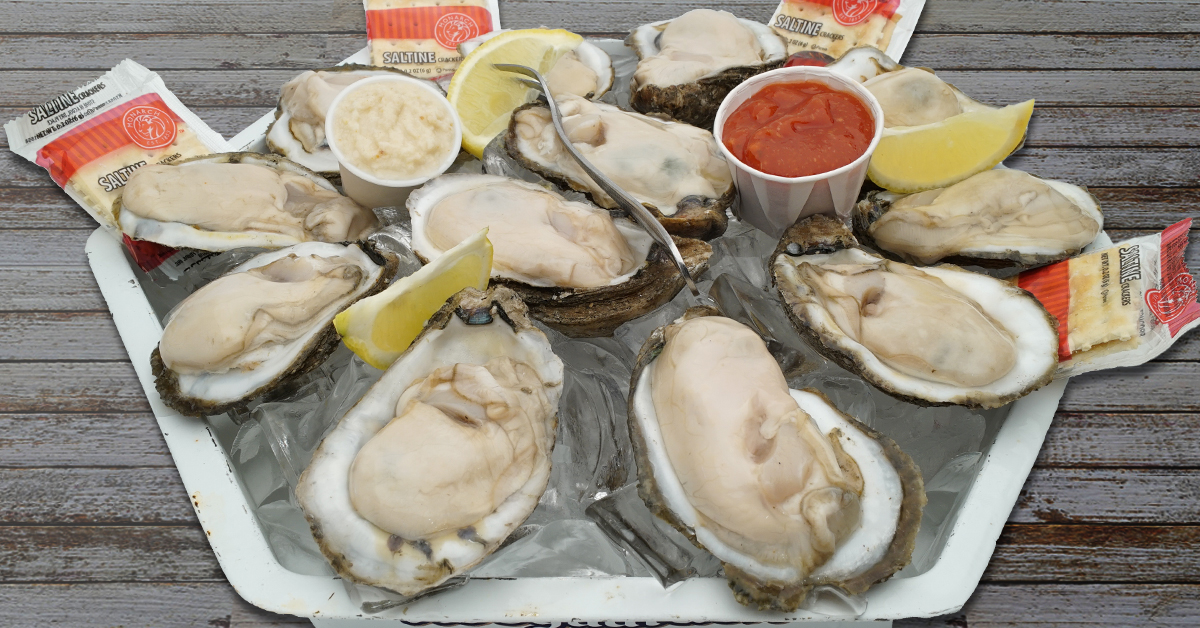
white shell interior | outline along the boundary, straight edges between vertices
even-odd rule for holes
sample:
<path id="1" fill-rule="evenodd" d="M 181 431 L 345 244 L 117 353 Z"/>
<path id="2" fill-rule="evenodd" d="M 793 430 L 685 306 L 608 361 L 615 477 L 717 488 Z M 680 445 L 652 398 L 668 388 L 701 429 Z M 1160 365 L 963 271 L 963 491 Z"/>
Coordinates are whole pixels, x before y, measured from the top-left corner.
<path id="1" fill-rule="evenodd" d="M 450 174 L 436 178 L 411 194 L 407 203 L 412 225 L 412 248 L 425 260 L 432 261 L 445 252 L 431 241 L 425 231 L 425 223 L 440 201 L 453 194 L 480 186 L 493 185 L 514 185 L 559 197 L 556 193 L 532 183 L 490 175 Z M 616 285 L 626 282 L 646 266 L 646 261 L 653 243 L 653 238 L 633 221 L 617 217 L 613 222 L 624 237 L 640 263 L 632 270 L 613 279 L 609 285 Z M 540 287 L 553 287 L 548 281 L 508 272 L 493 266 L 491 277 L 513 280 Z M 572 204 L 586 207 L 589 211 L 602 212 L 607 211 L 585 203 L 565 200 L 560 198 L 564 204 Z"/>
<path id="2" fill-rule="evenodd" d="M 384 268 L 374 263 L 357 245 L 345 245 L 317 242 L 309 242 L 259 255 L 232 269 L 227 275 L 264 266 L 291 254 L 346 257 L 358 263 L 368 273 L 361 285 L 337 307 L 331 309 L 328 316 L 314 322 L 312 326 L 290 343 L 276 346 L 267 359 L 251 371 L 231 370 L 224 373 L 177 374 L 179 390 L 187 396 L 223 403 L 237 401 L 273 380 L 302 358 L 309 342 L 328 325 L 341 308 L 356 300 L 378 280 Z M 173 311 L 166 320 L 169 326 Z"/>
<path id="3" fill-rule="evenodd" d="M 826 563 L 807 576 L 798 573 L 794 568 L 765 565 L 727 545 L 704 527 L 700 516 L 687 498 L 687 494 L 671 464 L 664 445 L 652 396 L 651 385 L 655 362 L 651 362 L 642 371 L 633 391 L 633 418 L 637 423 L 646 442 L 647 454 L 657 486 L 668 507 L 683 524 L 694 531 L 698 541 L 717 558 L 763 580 L 793 583 L 806 577 L 829 582 L 844 580 L 870 568 L 884 556 L 897 530 L 903 494 L 900 478 L 885 456 L 880 444 L 849 422 L 818 395 L 806 391 L 790 390 L 792 397 L 816 422 L 822 432 L 828 434 L 834 427 L 841 430 L 840 444 L 858 465 L 863 478 L 862 519 L 860 526 L 836 551 Z"/>
<path id="4" fill-rule="evenodd" d="M 430 566 L 447 560 L 453 568 L 441 580 L 470 567 L 488 554 L 534 510 L 550 476 L 550 461 L 548 456 L 521 489 L 502 503 L 498 509 L 474 524 L 476 535 L 487 545 L 460 537 L 455 529 L 427 539 L 429 556 L 406 542 L 396 550 L 389 549 L 389 534 L 360 516 L 353 508 L 348 488 L 350 467 L 360 448 L 394 417 L 397 400 L 410 385 L 440 367 L 461 363 L 482 364 L 493 358 L 507 356 L 534 368 L 544 383 L 550 406 L 557 409 L 563 386 L 563 366 L 544 335 L 535 329 L 518 333 L 498 316 L 485 325 L 468 325 L 455 315 L 444 329 L 430 331 L 396 361 L 324 439 L 296 487 L 297 498 L 309 519 L 320 527 L 326 550 L 345 556 L 356 579 L 410 595 L 437 583 L 428 581 Z"/>
<path id="5" fill-rule="evenodd" d="M 962 387 L 921 379 L 898 371 L 885 364 L 864 346 L 845 335 L 827 311 L 811 300 L 808 287 L 800 282 L 796 269 L 802 262 L 820 265 L 828 261 L 831 255 L 809 255 L 797 257 L 781 254 L 774 262 L 778 287 L 788 300 L 787 307 L 793 307 L 796 299 L 805 301 L 802 306 L 812 326 L 825 343 L 834 343 L 842 351 L 854 355 L 867 370 L 890 383 L 897 392 L 931 401 L 953 403 L 993 396 L 999 398 L 1022 391 L 1040 379 L 1057 363 L 1058 335 L 1040 304 L 1026 292 L 1003 281 L 948 265 L 920 268 L 920 270 L 940 279 L 948 286 L 972 299 L 1013 334 L 1018 361 L 1005 376 L 985 386 Z M 875 264 L 882 259 L 860 249 L 846 249 L 843 263 Z"/>

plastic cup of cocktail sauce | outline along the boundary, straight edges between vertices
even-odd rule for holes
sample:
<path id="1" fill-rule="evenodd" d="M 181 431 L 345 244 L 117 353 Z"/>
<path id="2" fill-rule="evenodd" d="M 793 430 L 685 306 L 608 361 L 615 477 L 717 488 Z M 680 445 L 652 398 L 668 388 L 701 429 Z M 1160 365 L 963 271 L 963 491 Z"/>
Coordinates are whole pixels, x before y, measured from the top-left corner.
<path id="1" fill-rule="evenodd" d="M 799 218 L 813 214 L 834 214 L 847 222 L 865 178 L 870 158 L 882 135 L 884 122 L 883 112 L 876 98 L 857 81 L 822 67 L 796 66 L 777 69 L 752 77 L 739 85 L 726 96 L 715 117 L 714 130 L 715 139 L 726 159 L 738 190 L 740 203 L 737 213 L 739 219 L 777 238 Z M 833 89 L 856 96 L 868 109 L 875 122 L 874 136 L 865 152 L 849 164 L 823 173 L 800 177 L 782 177 L 761 172 L 743 163 L 726 148 L 722 135 L 725 122 L 739 106 L 769 84 L 817 81 Z M 794 150 L 803 151 L 806 147 L 798 144 Z"/>
<path id="2" fill-rule="evenodd" d="M 403 206 L 412 189 L 443 173 L 452 166 L 460 151 L 462 139 L 461 122 L 454 108 L 445 98 L 441 91 L 431 82 L 405 76 L 397 75 L 372 77 L 355 82 L 338 94 L 328 108 L 325 124 L 326 141 L 338 162 L 344 193 L 358 203 L 369 208 L 397 206 Z M 444 155 L 440 155 L 438 162 L 418 176 L 402 179 L 386 179 L 374 175 L 347 158 L 339 147 L 334 121 L 339 114 L 339 107 L 348 95 L 369 85 L 382 82 L 403 83 L 429 92 L 437 96 L 437 100 L 449 113 L 453 121 L 454 138 L 452 143 L 447 143 Z"/>

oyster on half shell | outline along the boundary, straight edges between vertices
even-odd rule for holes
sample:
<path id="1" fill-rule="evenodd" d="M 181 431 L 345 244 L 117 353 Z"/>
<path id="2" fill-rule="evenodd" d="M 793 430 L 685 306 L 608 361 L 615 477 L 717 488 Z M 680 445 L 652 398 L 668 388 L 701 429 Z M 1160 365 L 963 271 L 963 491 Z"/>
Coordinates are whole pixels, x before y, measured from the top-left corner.
<path id="1" fill-rule="evenodd" d="M 787 58 L 786 42 L 767 25 L 736 17 L 725 11 L 696 9 L 676 18 L 641 26 L 633 30 L 626 40 L 626 45 L 633 49 L 640 59 L 631 81 L 631 107 L 644 113 L 656 112 L 699 127 L 711 129 L 718 108 L 728 92 L 749 77 L 781 66 Z"/>
<path id="2" fill-rule="evenodd" d="M 444 174 L 411 194 L 407 202 L 413 230 L 413 250 L 427 263 L 485 227 L 493 247 L 492 282 L 512 289 L 525 300 L 533 317 L 570 337 L 610 336 L 618 325 L 649 312 L 670 300 L 685 284 L 669 256 L 644 230 L 626 218 L 612 218 L 608 212 L 584 202 L 573 202 L 532 183 L 490 175 Z M 712 247 L 699 240 L 679 238 L 674 239 L 690 271 L 697 276 L 705 270 Z"/>
<path id="3" fill-rule="evenodd" d="M 266 142 L 268 149 L 306 167 L 336 183 L 341 179 L 339 166 L 325 138 L 324 124 L 330 105 L 341 92 L 355 82 L 374 76 L 396 74 L 412 76 L 403 71 L 393 68 L 355 64 L 348 64 L 333 67 L 305 71 L 283 85 L 273 121 L 266 131 Z"/>
<path id="4" fill-rule="evenodd" d="M 148 165 L 133 172 L 114 208 L 122 231 L 133 239 L 146 240 L 172 247 L 224 252 L 239 247 L 278 248 L 304 242 L 339 242 L 363 240 L 380 226 L 373 212 L 340 193 L 329 181 L 298 164 L 278 156 L 245 152 L 209 155 L 183 160 L 171 165 Z"/>
<path id="5" fill-rule="evenodd" d="M 357 300 L 381 291 L 397 273 L 398 259 L 393 255 L 382 265 L 357 246 L 314 242 L 260 254 L 189 295 L 168 315 L 160 343 L 149 358 L 157 389 L 166 404 L 184 414 L 194 416 L 219 414 L 269 392 L 283 383 L 320 365 L 341 343 L 332 321 L 337 314 Z"/>
<path id="6" fill-rule="evenodd" d="M 833 586 L 857 595 L 896 572 L 910 562 L 925 500 L 920 470 L 894 442 L 838 410 L 818 390 L 791 390 L 762 339 L 746 326 L 697 307 L 675 323 L 654 331 L 640 352 L 631 383 L 629 417 L 639 476 L 639 493 L 650 509 L 721 560 L 737 601 L 764 609 L 795 611 L 815 586 Z"/>
<path id="7" fill-rule="evenodd" d="M 320 548 L 339 575 L 355 582 L 380 587 L 414 597 L 475 565 L 495 550 L 534 510 L 549 480 L 559 400 L 563 384 L 563 366 L 544 334 L 531 324 L 521 301 L 508 289 L 499 287 L 483 292 L 468 288 L 454 296 L 432 317 L 419 337 L 326 435 L 299 480 L 295 493 Z"/>
<path id="8" fill-rule="evenodd" d="M 1051 382 L 1058 364 L 1058 323 L 1031 294 L 1004 281 L 946 264 L 922 269 L 886 259 L 857 247 L 850 232 L 837 219 L 819 214 L 803 219 L 786 232 L 772 260 L 773 279 L 794 326 L 814 349 L 890 395 L 918 405 L 961 405 L 978 408 L 998 408 Z"/>
<path id="9" fill-rule="evenodd" d="M 999 168 L 984 171 L 948 187 L 907 195 L 875 190 L 856 205 L 854 212 L 855 235 L 865 244 L 913 264 L 926 265 L 940 261 L 989 267 L 1033 267 L 1072 257 L 1093 241 L 1102 229 L 1103 218 L 1096 199 L 1084 188 L 1059 181 L 1042 179 L 1018 170 Z"/>
<path id="10" fill-rule="evenodd" d="M 728 223 L 726 212 L 735 199 L 736 189 L 728 166 L 712 133 L 689 125 L 641 115 L 604 103 L 591 102 L 573 95 L 556 99 L 563 118 L 563 125 L 574 147 L 594 166 L 647 207 L 672 235 L 710 239 L 724 232 Z M 558 138 L 546 104 L 535 102 L 522 106 L 513 113 L 505 139 L 505 150 L 523 166 L 559 185 L 583 192 L 597 205 L 611 209 L 618 206 L 576 163 Z"/>

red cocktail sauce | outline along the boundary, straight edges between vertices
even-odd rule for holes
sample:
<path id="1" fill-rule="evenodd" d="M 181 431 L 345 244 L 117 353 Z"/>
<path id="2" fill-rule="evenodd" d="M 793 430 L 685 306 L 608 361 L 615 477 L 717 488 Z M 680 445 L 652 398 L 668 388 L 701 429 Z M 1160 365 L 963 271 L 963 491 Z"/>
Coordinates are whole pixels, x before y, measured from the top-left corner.
<path id="1" fill-rule="evenodd" d="M 746 165 L 765 173 L 782 177 L 799 177 L 824 173 L 851 163 L 865 152 L 873 139 L 875 123 L 868 106 L 856 96 L 813 81 L 770 84 L 740 105 L 727 119 L 722 129 L 722 139 L 727 149 Z"/>

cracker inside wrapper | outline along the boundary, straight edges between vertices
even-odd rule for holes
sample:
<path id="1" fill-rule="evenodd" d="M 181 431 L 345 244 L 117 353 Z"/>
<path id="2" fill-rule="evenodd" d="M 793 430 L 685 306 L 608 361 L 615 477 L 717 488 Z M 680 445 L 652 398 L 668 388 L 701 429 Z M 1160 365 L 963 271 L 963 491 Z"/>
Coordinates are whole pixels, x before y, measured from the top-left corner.
<path id="1" fill-rule="evenodd" d="M 1197 301 L 1196 281 L 1183 262 L 1191 221 L 1187 218 L 1160 233 L 1136 238 L 1061 262 L 1022 273 L 1017 278 L 1018 286 L 1029 291 L 1058 319 L 1060 343 L 1058 377 L 1064 377 L 1096 370 L 1143 364 L 1164 352 L 1185 333 L 1200 324 L 1200 305 Z"/>

